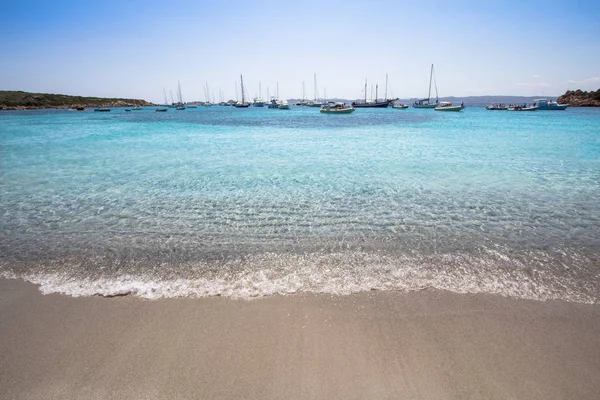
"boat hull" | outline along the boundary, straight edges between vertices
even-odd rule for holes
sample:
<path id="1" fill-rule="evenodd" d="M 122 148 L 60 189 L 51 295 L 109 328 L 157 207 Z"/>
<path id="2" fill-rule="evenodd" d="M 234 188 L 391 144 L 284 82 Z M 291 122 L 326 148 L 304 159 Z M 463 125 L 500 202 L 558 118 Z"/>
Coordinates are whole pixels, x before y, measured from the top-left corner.
<path id="1" fill-rule="evenodd" d="M 353 102 L 352 105 L 355 108 L 387 108 L 390 104 L 386 101 L 382 102 L 364 103 L 361 103 Z"/>
<path id="2" fill-rule="evenodd" d="M 392 108 L 397 109 L 406 109 L 410 107 L 407 105 L 395 105 L 393 106 L 392 107 Z"/>
<path id="3" fill-rule="evenodd" d="M 511 111 L 537 111 L 538 109 L 537 105 L 536 107 L 520 107 L 514 108 L 515 107 L 510 107 L 506 110 Z"/>
<path id="4" fill-rule="evenodd" d="M 346 109 L 337 110 L 333 110 L 321 109 L 320 111 L 321 113 L 330 114 L 349 114 L 355 111 L 355 109 L 353 108 L 348 108 Z"/>
<path id="5" fill-rule="evenodd" d="M 444 107 L 437 107 L 436 106 L 435 111 L 452 112 L 459 112 L 465 107 L 463 106 L 448 106 Z"/>
<path id="6" fill-rule="evenodd" d="M 431 109 L 435 109 L 440 104 L 413 104 L 413 107 L 416 108 Z"/>
<path id="7" fill-rule="evenodd" d="M 549 105 L 547 106 L 538 106 L 538 110 L 564 110 L 569 106 L 567 105 L 552 105 L 554 106 Z"/>

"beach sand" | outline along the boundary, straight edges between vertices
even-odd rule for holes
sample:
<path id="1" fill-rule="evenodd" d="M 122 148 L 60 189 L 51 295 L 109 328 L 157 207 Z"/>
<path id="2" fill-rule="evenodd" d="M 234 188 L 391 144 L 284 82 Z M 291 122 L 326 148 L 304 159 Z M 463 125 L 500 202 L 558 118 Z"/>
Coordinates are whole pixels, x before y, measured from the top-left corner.
<path id="1" fill-rule="evenodd" d="M 600 306 L 560 302 L 539 302 L 488 295 L 464 295 L 431 290 L 410 293 L 372 292 L 346 296 L 304 294 L 268 297 L 249 301 L 220 298 L 146 300 L 133 297 L 107 298 L 74 298 L 58 295 L 41 295 L 35 285 L 15 280 L 0 280 L 0 399 L 454 399 L 600 399 Z"/>

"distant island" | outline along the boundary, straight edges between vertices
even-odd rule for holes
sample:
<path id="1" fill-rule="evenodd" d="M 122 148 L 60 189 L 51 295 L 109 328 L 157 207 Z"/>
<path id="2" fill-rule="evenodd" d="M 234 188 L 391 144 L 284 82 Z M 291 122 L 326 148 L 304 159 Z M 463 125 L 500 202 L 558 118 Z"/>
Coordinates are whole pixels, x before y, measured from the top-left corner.
<path id="1" fill-rule="evenodd" d="M 142 106 L 150 106 L 154 104 L 140 99 L 106 98 L 92 97 L 72 96 L 59 94 L 34 93 L 19 91 L 0 91 L 0 110 L 23 110 L 53 108 L 101 107 L 124 107 L 137 105 Z"/>
<path id="2" fill-rule="evenodd" d="M 596 91 L 591 91 L 589 92 L 580 90 L 572 91 L 569 90 L 563 95 L 558 98 L 558 103 L 563 104 L 569 104 L 575 107 L 600 107 L 600 88 Z"/>

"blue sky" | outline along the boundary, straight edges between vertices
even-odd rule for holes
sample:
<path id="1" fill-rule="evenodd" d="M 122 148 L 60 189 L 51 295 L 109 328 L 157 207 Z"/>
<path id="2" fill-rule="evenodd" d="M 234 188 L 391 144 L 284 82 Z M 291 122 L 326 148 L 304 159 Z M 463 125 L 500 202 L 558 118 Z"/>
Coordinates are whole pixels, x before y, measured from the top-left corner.
<path id="1" fill-rule="evenodd" d="M 163 89 L 175 91 L 179 79 L 185 100 L 203 100 L 205 83 L 218 98 L 219 87 L 227 98 L 235 98 L 235 85 L 241 72 L 250 96 L 257 95 L 261 81 L 263 97 L 279 83 L 281 98 L 301 97 L 303 80 L 306 84 L 308 98 L 313 98 L 313 73 L 317 74 L 319 94 L 350 99 L 361 97 L 365 78 L 372 84 L 380 83 L 380 95 L 385 85 L 385 73 L 389 74 L 390 93 L 397 97 L 421 97 L 427 94 L 430 64 L 434 63 L 440 96 L 499 95 L 558 95 L 569 89 L 594 90 L 600 88 L 600 1 L 459 1 L 299 1 L 152 1 L 81 1 L 6 1 L 0 12 L 0 89 L 115 97 L 134 97 L 161 102 Z"/>

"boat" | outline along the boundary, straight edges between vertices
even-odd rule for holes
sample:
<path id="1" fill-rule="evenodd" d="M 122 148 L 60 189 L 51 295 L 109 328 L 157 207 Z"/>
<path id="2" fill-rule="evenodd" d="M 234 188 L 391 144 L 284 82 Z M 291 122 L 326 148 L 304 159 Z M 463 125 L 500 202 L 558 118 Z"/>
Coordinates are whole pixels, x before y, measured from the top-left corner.
<path id="1" fill-rule="evenodd" d="M 316 72 L 314 75 L 314 100 L 308 103 L 307 106 L 312 107 L 322 107 L 323 105 L 321 102 L 317 101 L 318 96 L 317 83 Z"/>
<path id="2" fill-rule="evenodd" d="M 439 103 L 439 104 L 435 109 L 435 111 L 441 111 L 458 112 L 465 108 L 463 103 L 460 104 L 462 105 L 455 106 L 450 102 L 444 101 Z"/>
<path id="3" fill-rule="evenodd" d="M 102 107 L 98 107 L 93 110 L 96 112 L 110 112 L 111 110 L 110 108 Z"/>
<path id="4" fill-rule="evenodd" d="M 168 108 L 163 107 L 159 107 L 154 111 L 159 112 L 167 112 L 168 110 Z"/>
<path id="5" fill-rule="evenodd" d="M 252 106 L 255 107 L 263 107 L 265 106 L 265 102 L 262 98 L 262 93 L 261 82 L 259 82 L 259 94 L 257 97 L 253 98 Z"/>
<path id="6" fill-rule="evenodd" d="M 178 110 L 185 110 L 186 108 L 186 106 L 184 102 L 183 101 L 181 90 L 180 82 L 178 80 L 178 102 L 175 106 L 175 109 Z"/>
<path id="7" fill-rule="evenodd" d="M 354 108 L 387 108 L 390 103 L 386 98 L 384 101 L 377 101 L 378 83 L 376 86 L 376 93 L 375 100 L 367 100 L 367 79 L 365 79 L 365 85 L 364 92 L 365 96 L 364 101 L 355 101 L 351 103 Z"/>
<path id="8" fill-rule="evenodd" d="M 415 101 L 413 105 L 414 108 L 434 108 L 438 107 L 439 103 L 439 98 L 437 88 L 437 83 L 435 80 L 433 64 L 431 66 L 429 87 L 428 98 Z M 435 103 L 431 102 L 431 87 L 432 79 L 433 79 L 435 87 L 436 94 Z"/>
<path id="9" fill-rule="evenodd" d="M 86 109 L 86 107 L 84 106 L 77 106 L 76 109 L 78 111 L 85 111 Z"/>
<path id="10" fill-rule="evenodd" d="M 303 80 L 302 84 L 302 88 L 303 92 L 302 100 L 295 103 L 297 104 L 294 105 L 299 106 L 306 106 L 308 105 L 308 101 L 306 99 L 306 94 L 305 83 Z"/>
<path id="11" fill-rule="evenodd" d="M 137 111 L 142 110 L 142 107 L 138 105 L 134 102 L 134 106 L 131 110 Z"/>
<path id="12" fill-rule="evenodd" d="M 394 104 L 392 107 L 392 108 L 397 109 L 405 109 L 409 108 L 409 106 L 401 103 L 399 104 Z"/>
<path id="13" fill-rule="evenodd" d="M 243 81 L 243 77 L 244 76 L 240 75 L 241 85 L 242 101 L 235 104 L 233 105 L 237 108 L 247 108 L 251 105 L 250 104 L 245 101 L 245 94 Z"/>
<path id="14" fill-rule="evenodd" d="M 487 108 L 485 109 L 490 110 L 507 110 L 507 106 L 504 104 L 492 104 L 485 107 Z"/>
<path id="15" fill-rule="evenodd" d="M 566 104 L 559 104 L 556 102 L 552 100 L 542 99 L 538 99 L 534 100 L 534 106 L 537 106 L 539 110 L 564 110 L 570 105 Z"/>
<path id="16" fill-rule="evenodd" d="M 508 111 L 534 111 L 538 110 L 538 107 L 536 106 L 524 104 L 522 105 L 509 105 L 507 108 Z"/>
<path id="17" fill-rule="evenodd" d="M 355 111 L 355 107 L 347 107 L 345 103 L 328 102 L 328 103 L 323 106 L 320 110 L 321 113 L 332 114 L 349 114 Z"/>
<path id="18" fill-rule="evenodd" d="M 271 109 L 277 109 L 279 106 L 279 102 L 277 98 L 273 96 L 270 101 L 268 105 L 268 108 Z"/>
<path id="19" fill-rule="evenodd" d="M 278 107 L 276 108 L 283 110 L 289 110 L 290 108 L 290 106 L 287 100 L 282 100 L 281 102 L 280 100 Z"/>

